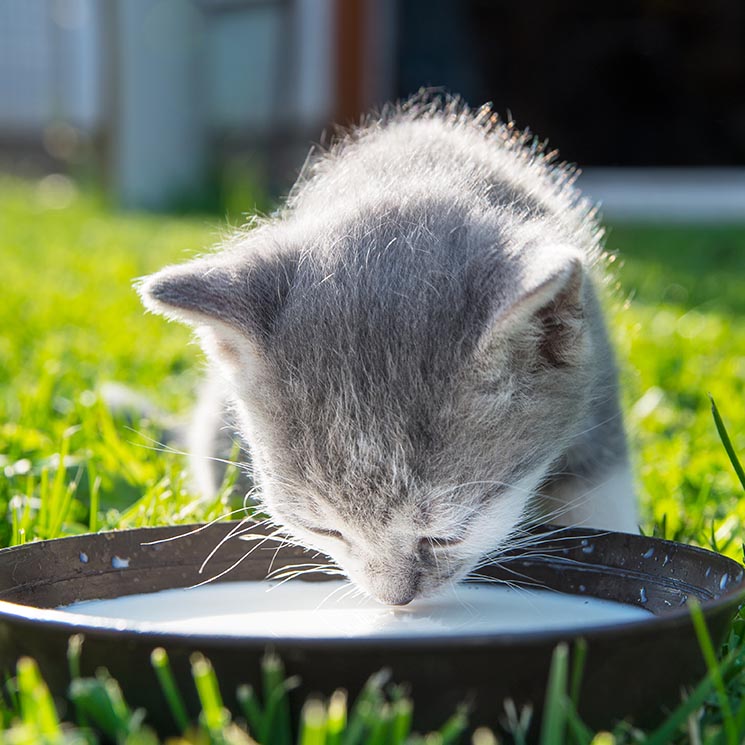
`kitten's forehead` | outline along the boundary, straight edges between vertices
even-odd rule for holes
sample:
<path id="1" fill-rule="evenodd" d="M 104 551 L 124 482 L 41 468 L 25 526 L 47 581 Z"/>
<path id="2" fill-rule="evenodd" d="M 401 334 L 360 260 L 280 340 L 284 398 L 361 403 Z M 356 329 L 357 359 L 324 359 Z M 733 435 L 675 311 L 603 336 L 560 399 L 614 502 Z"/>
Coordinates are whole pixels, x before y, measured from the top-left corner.
<path id="1" fill-rule="evenodd" d="M 399 211 L 370 226 L 352 222 L 326 238 L 335 244 L 335 257 L 323 262 L 301 262 L 274 328 L 267 355 L 296 386 L 305 386 L 316 407 L 323 401 L 358 415 L 361 433 L 376 418 L 386 422 L 392 406 L 413 408 L 411 421 L 427 419 L 427 411 L 438 404 L 460 364 L 473 346 L 500 289 L 492 285 L 487 293 L 483 286 L 485 269 L 466 228 L 451 225 L 455 218 L 428 213 L 418 219 Z"/>

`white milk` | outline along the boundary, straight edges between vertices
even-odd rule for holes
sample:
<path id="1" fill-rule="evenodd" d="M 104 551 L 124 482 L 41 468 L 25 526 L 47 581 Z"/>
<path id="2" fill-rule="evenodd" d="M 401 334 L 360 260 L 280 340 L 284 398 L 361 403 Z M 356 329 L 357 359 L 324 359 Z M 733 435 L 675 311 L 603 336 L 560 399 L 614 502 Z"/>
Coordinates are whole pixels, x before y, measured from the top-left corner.
<path id="1" fill-rule="evenodd" d="M 652 615 L 642 608 L 586 597 L 547 591 L 515 589 L 499 585 L 461 585 L 440 598 L 416 601 L 404 607 L 388 607 L 356 594 L 349 583 L 341 581 L 310 582 L 292 581 L 279 584 L 246 581 L 215 584 L 189 589 L 175 589 L 104 600 L 81 602 L 59 609 L 117 623 L 116 627 L 162 632 L 209 635 L 331 638 L 336 637 L 377 637 L 508 633 L 577 628 L 649 619 Z"/>

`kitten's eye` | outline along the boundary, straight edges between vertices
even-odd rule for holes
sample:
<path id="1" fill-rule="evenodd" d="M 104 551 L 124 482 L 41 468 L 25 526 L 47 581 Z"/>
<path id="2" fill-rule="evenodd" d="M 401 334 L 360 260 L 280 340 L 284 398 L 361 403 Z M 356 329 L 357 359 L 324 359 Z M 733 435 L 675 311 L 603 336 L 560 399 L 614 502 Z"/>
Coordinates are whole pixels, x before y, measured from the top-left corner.
<path id="1" fill-rule="evenodd" d="M 343 534 L 340 531 L 336 530 L 317 527 L 306 526 L 306 529 L 320 536 L 332 538 L 340 540 L 344 540 Z"/>
<path id="2" fill-rule="evenodd" d="M 465 540 L 464 536 L 455 536 L 453 537 L 424 537 L 420 539 L 419 544 L 422 549 L 430 549 L 447 548 L 461 544 Z"/>

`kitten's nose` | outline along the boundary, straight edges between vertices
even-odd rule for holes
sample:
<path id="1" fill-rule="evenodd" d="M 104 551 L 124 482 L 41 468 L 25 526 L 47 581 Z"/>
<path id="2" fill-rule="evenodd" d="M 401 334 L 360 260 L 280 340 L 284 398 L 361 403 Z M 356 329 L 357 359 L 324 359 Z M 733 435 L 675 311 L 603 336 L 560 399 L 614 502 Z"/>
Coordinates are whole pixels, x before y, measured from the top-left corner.
<path id="1" fill-rule="evenodd" d="M 388 605 L 397 606 L 403 606 L 408 604 L 418 595 L 420 582 L 420 575 L 417 573 L 405 578 L 398 578 L 394 581 L 390 581 L 387 585 L 378 587 L 375 594 L 378 600 Z"/>
<path id="2" fill-rule="evenodd" d="M 385 599 L 384 602 L 389 605 L 398 606 L 403 606 L 408 604 L 415 598 L 416 594 L 416 590 L 414 590 L 409 592 L 396 595 Z"/>

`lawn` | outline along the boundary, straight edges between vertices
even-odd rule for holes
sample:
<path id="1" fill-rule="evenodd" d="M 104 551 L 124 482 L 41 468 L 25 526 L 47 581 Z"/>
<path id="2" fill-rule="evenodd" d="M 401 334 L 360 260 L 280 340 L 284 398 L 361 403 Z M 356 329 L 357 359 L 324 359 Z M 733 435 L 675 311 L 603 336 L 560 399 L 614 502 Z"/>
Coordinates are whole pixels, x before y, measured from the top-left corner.
<path id="1" fill-rule="evenodd" d="M 183 458 L 151 448 L 157 430 L 145 422 L 132 427 L 111 415 L 97 393 L 104 382 L 118 382 L 144 393 L 165 412 L 186 413 L 201 371 L 201 355 L 184 328 L 144 314 L 132 286 L 132 279 L 189 256 L 220 239 L 227 223 L 208 216 L 174 217 L 109 214 L 95 198 L 79 195 L 64 209 L 53 208 L 36 185 L 7 180 L 0 182 L 0 270 L 3 281 L 0 326 L 0 465 L 6 477 L 0 481 L 0 546 L 93 530 L 212 519 L 230 507 L 227 501 L 203 506 L 189 491 Z M 616 226 L 609 229 L 608 248 L 617 254 L 612 327 L 621 362 L 625 404 L 642 506 L 642 530 L 715 548 L 741 560 L 745 500 L 713 425 L 707 393 L 715 397 L 738 452 L 745 452 L 745 227 L 705 226 Z M 701 725 L 708 734 L 716 734 L 720 708 L 708 706 Z M 743 678 L 731 680 L 732 709 L 738 707 Z M 680 731 L 681 742 L 690 736 L 685 726 Z"/>

